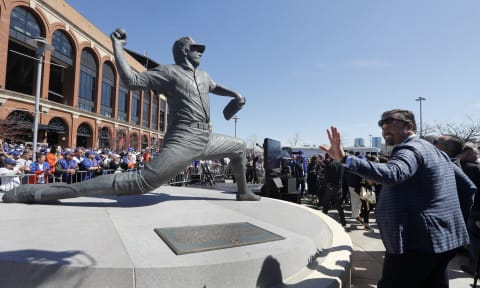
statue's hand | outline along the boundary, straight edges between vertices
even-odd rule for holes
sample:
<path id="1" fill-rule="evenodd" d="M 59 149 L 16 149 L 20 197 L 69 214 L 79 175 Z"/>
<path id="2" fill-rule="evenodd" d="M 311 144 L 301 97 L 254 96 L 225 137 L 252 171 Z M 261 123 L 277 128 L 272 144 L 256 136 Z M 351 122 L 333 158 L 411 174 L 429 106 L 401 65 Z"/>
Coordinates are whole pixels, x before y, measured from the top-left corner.
<path id="1" fill-rule="evenodd" d="M 125 46 L 127 41 L 127 36 L 126 31 L 122 28 L 117 28 L 115 32 L 111 33 L 110 38 L 111 36 L 112 42 L 116 42 L 120 43 L 123 46 Z"/>

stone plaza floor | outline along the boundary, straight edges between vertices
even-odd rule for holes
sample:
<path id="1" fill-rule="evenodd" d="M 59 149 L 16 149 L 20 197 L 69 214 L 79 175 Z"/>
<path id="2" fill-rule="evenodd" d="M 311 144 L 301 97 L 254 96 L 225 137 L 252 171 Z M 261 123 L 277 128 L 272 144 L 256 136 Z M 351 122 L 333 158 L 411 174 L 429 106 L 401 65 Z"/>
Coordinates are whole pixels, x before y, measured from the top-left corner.
<path id="1" fill-rule="evenodd" d="M 371 211 L 370 218 L 370 226 L 373 230 L 367 230 L 359 223 L 351 217 L 350 205 L 343 205 L 347 222 L 347 226 L 351 231 L 347 233 L 351 238 L 353 246 L 352 257 L 351 284 L 351 288 L 373 288 L 377 287 L 377 283 L 381 276 L 382 271 L 383 259 L 385 251 L 375 219 L 375 213 Z M 465 253 L 459 253 L 449 264 L 448 268 L 450 283 L 450 288 L 456 288 L 473 287 L 473 276 L 466 273 L 461 270 L 459 266 L 468 264 L 468 255 Z M 209 188 L 213 189 L 231 189 L 232 183 L 220 183 Z M 311 199 L 308 197 L 302 199 L 301 204 L 309 207 L 312 209 L 319 209 L 316 205 L 312 205 Z M 332 218 L 337 219 L 337 213 L 335 209 L 330 209 L 329 214 Z M 254 192 L 260 188 L 258 184 L 249 184 Z M 208 188 L 208 185 L 199 185 L 199 187 Z M 479 288 L 480 283 L 477 283 Z"/>
<path id="2" fill-rule="evenodd" d="M 377 282 L 381 276 L 382 270 L 383 260 L 385 249 L 381 240 L 379 231 L 375 221 L 375 214 L 371 211 L 370 220 L 370 226 L 374 230 L 366 230 L 361 224 L 351 217 L 351 213 L 349 205 L 344 205 L 346 220 L 347 218 L 347 225 L 350 229 L 349 234 L 352 240 L 353 245 L 352 258 L 352 268 L 351 272 L 352 278 L 352 288 L 370 288 L 377 287 Z M 472 287 L 473 283 L 473 277 L 460 269 L 460 266 L 468 264 L 468 255 L 465 253 L 459 253 L 450 263 L 448 269 L 450 282 L 450 288 L 457 288 Z M 306 205 L 314 209 L 318 209 L 315 205 L 311 205 L 309 198 L 302 200 L 302 205 Z M 332 209 L 328 212 L 332 218 L 337 219 L 337 211 Z"/>

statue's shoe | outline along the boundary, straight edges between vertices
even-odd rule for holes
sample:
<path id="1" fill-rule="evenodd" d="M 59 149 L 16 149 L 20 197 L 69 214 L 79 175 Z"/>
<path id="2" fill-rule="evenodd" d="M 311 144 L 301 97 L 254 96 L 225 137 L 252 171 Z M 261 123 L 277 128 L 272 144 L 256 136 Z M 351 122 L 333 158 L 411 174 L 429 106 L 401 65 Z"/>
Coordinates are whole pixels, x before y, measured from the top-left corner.
<path id="1" fill-rule="evenodd" d="M 41 190 L 42 189 L 41 185 L 23 185 L 6 192 L 3 196 L 2 201 L 5 203 L 31 203 L 35 202 L 35 191 Z"/>
<path id="2" fill-rule="evenodd" d="M 239 201 L 258 201 L 262 198 L 261 197 L 257 195 L 252 192 L 249 192 L 245 193 L 237 193 L 236 196 L 236 200 Z"/>
<path id="3" fill-rule="evenodd" d="M 78 197 L 78 196 L 72 185 L 61 183 L 54 183 L 52 184 L 36 184 L 22 185 L 15 188 L 9 191 L 5 192 L 2 199 L 4 203 L 39 203 L 48 202 L 60 199 Z"/>

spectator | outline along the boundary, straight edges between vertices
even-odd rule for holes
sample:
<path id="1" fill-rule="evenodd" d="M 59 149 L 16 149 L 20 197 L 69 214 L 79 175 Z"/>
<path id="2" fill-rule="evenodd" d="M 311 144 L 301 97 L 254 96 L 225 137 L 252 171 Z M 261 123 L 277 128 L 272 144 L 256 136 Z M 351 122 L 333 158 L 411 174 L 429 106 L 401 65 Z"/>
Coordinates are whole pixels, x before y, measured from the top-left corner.
<path id="1" fill-rule="evenodd" d="M 458 199 L 457 188 L 471 195 L 476 191 L 476 187 L 470 180 L 445 154 L 434 148 L 431 144 L 415 135 L 416 125 L 413 112 L 398 109 L 384 112 L 379 122 L 386 145 L 394 146 L 388 163 L 376 163 L 353 156 L 345 157 L 340 134 L 336 127 L 327 130 L 331 147 L 321 146 L 323 150 L 330 154 L 334 159 L 344 159 L 348 171 L 382 184 L 382 192 L 376 207 L 377 222 L 386 251 L 384 260 L 382 277 L 378 284 L 377 288 L 416 287 L 448 287 L 447 265 L 456 254 L 457 249 L 468 242 L 468 236 Z"/>
<path id="2" fill-rule="evenodd" d="M 317 156 L 313 156 L 310 161 L 308 167 L 307 174 L 307 178 L 308 194 L 312 195 L 312 197 L 316 197 L 318 198 L 320 190 L 320 182 L 319 175 L 321 172 L 321 167 L 319 159 Z"/>
<path id="3" fill-rule="evenodd" d="M 305 172 L 307 167 L 306 160 L 303 155 L 303 151 L 300 150 L 296 156 L 294 157 L 293 170 L 294 175 L 296 179 L 296 190 L 300 192 L 301 196 L 301 197 L 305 196 Z"/>
<path id="4" fill-rule="evenodd" d="M 346 222 L 342 205 L 343 194 L 342 191 L 342 180 L 344 169 L 342 165 L 339 160 L 334 160 L 331 156 L 327 154 L 325 158 L 326 165 L 325 168 L 325 188 L 323 192 L 324 194 L 322 197 L 322 208 L 323 213 L 328 214 L 328 210 L 330 209 L 330 201 L 332 205 L 338 212 L 341 224 L 347 231 Z"/>
<path id="5" fill-rule="evenodd" d="M 126 159 L 125 161 L 127 165 L 127 169 L 135 169 L 137 165 L 137 159 L 134 150 L 130 150 L 132 151 L 127 152 Z"/>
<path id="6" fill-rule="evenodd" d="M 443 135 L 434 140 L 433 142 L 436 147 L 447 154 L 450 158 L 452 162 L 461 168 L 461 164 L 457 156 L 463 151 L 464 141 L 460 138 L 454 135 Z M 464 193 L 460 190 L 458 190 L 458 196 L 462 213 L 465 223 L 467 222 L 469 212 L 473 203 L 473 197 L 468 193 Z"/>
<path id="7" fill-rule="evenodd" d="M 46 156 L 46 160 L 51 168 L 51 172 L 54 173 L 55 173 L 55 166 L 59 158 L 57 156 L 57 152 L 56 154 L 57 148 L 57 146 L 53 145 L 52 145 L 49 150 L 47 150 Z M 60 148 L 61 150 L 61 147 Z"/>
<path id="8" fill-rule="evenodd" d="M 24 160 L 20 160 L 21 158 L 22 152 L 17 150 L 12 150 L 10 154 L 10 158 L 16 161 L 16 164 L 17 168 L 23 167 L 24 166 L 22 162 Z"/>
<path id="9" fill-rule="evenodd" d="M 60 176 L 61 177 L 61 181 L 69 184 L 72 183 L 76 182 L 75 175 L 76 174 L 78 170 L 78 166 L 75 160 L 73 160 L 73 156 L 71 151 L 67 151 L 63 154 L 63 158 L 57 161 L 56 168 L 56 174 Z"/>
<path id="10" fill-rule="evenodd" d="M 80 171 L 85 171 L 83 172 L 81 177 L 82 181 L 91 179 L 95 177 L 99 171 L 99 165 L 97 160 L 96 159 L 96 152 L 92 151 L 87 151 L 84 156 L 83 159 L 78 166 Z"/>
<path id="11" fill-rule="evenodd" d="M 16 167 L 17 162 L 13 159 L 8 157 L 5 161 L 5 167 L 0 168 L 0 178 L 1 182 L 0 187 L 0 191 L 8 191 L 13 189 L 21 185 L 20 177 L 16 175 L 23 173 L 23 166 L 21 167 Z"/>
<path id="12" fill-rule="evenodd" d="M 457 136 L 453 135 L 442 135 L 440 136 L 432 142 L 437 148 L 443 151 L 449 156 L 452 161 L 452 162 L 456 162 L 457 157 L 461 153 L 463 148 L 464 142 L 462 139 Z"/>
<path id="13" fill-rule="evenodd" d="M 29 184 L 34 184 L 38 183 L 40 184 L 49 182 L 48 181 L 48 176 L 51 175 L 51 168 L 48 162 L 46 162 L 46 155 L 42 154 L 38 154 L 37 157 L 37 161 L 33 162 L 30 166 L 30 172 L 31 174 L 35 174 L 35 176 L 32 176 L 33 181 L 34 182 Z"/>
<path id="14" fill-rule="evenodd" d="M 80 147 L 74 150 L 73 159 L 76 163 L 78 166 L 85 158 L 85 149 Z"/>
<path id="15" fill-rule="evenodd" d="M 360 211 L 362 206 L 362 202 L 360 198 L 360 192 L 363 185 L 364 188 L 364 184 L 362 184 L 362 177 L 356 174 L 352 173 L 347 170 L 344 175 L 347 179 L 348 189 L 349 187 L 350 200 L 352 216 L 355 219 L 363 225 L 364 221 L 360 216 Z"/>
<path id="16" fill-rule="evenodd" d="M 121 156 L 118 154 L 111 154 L 110 156 L 111 160 L 109 161 L 109 165 L 108 169 L 111 170 L 116 171 L 113 173 L 122 172 L 123 170 L 121 167 Z"/>
<path id="17" fill-rule="evenodd" d="M 24 150 L 24 151 L 21 155 L 16 161 L 17 163 L 17 167 L 23 167 L 23 172 L 26 174 L 30 174 L 30 166 L 32 163 L 33 154 L 31 150 L 27 149 L 28 150 Z"/>
<path id="18" fill-rule="evenodd" d="M 467 228 L 470 239 L 470 245 L 468 249 L 470 257 L 470 266 L 463 265 L 461 266 L 462 270 L 472 275 L 474 274 L 474 271 L 478 271 L 477 260 L 479 256 L 480 242 L 480 198 L 478 190 L 474 197 L 473 204 L 469 212 L 467 220 Z M 464 173 L 470 178 L 477 188 L 480 187 L 480 166 L 477 161 L 479 154 L 477 147 L 472 143 L 466 143 L 461 154 L 459 156 L 461 167 Z"/>

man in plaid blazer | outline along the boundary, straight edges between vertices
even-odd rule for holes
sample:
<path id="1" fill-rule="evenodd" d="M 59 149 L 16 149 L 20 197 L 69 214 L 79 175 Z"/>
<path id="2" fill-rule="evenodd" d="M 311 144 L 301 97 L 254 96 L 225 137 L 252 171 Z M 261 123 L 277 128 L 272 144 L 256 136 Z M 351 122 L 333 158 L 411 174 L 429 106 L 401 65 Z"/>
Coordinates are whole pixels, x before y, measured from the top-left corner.
<path id="1" fill-rule="evenodd" d="M 472 196 L 476 191 L 476 187 L 462 171 L 450 161 L 449 157 L 430 143 L 415 135 L 416 125 L 413 113 L 406 110 L 395 109 L 383 113 L 379 125 L 387 145 L 395 146 L 387 163 L 375 163 L 352 156 L 345 157 L 339 131 L 334 127 L 327 131 L 331 147 L 320 146 L 334 158 L 343 160 L 348 171 L 384 185 L 376 207 L 376 217 L 386 251 L 382 277 L 378 284 L 378 288 L 404 287 L 417 288 L 436 287 L 448 287 L 447 264 L 454 257 L 456 248 L 468 243 L 468 236 L 459 203 L 457 189 Z"/>

